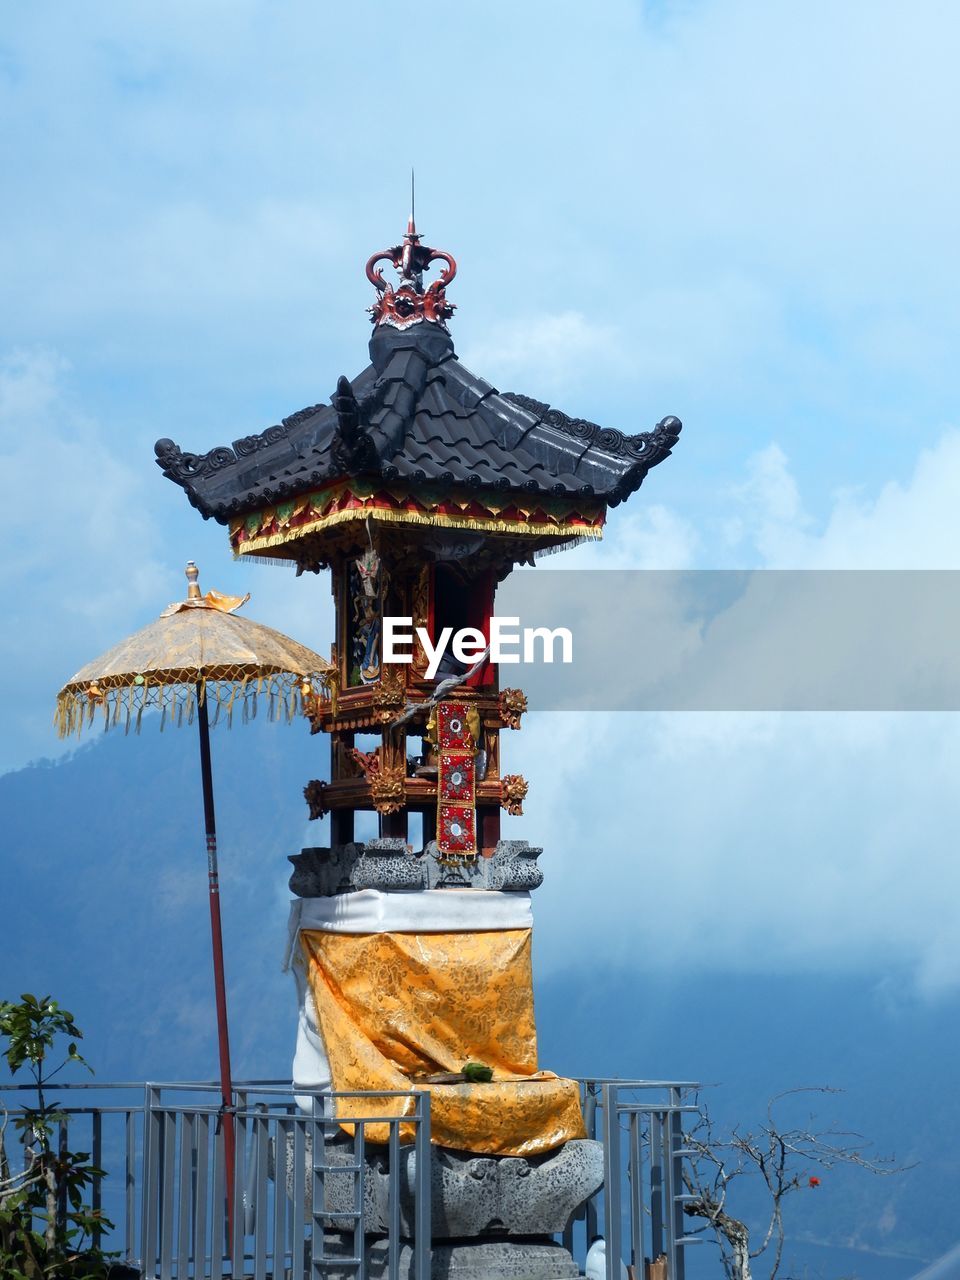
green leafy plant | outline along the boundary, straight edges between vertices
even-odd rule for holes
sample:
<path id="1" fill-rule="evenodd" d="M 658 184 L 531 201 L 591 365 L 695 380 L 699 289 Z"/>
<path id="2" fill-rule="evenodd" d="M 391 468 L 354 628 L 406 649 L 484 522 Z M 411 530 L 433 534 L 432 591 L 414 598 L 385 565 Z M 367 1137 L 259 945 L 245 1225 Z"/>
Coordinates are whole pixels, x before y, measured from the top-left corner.
<path id="1" fill-rule="evenodd" d="M 7 1280 L 98 1280 L 110 1274 L 111 1256 L 99 1248 L 100 1234 L 114 1225 L 86 1203 L 86 1193 L 102 1172 L 91 1163 L 89 1153 L 58 1149 L 51 1139 L 65 1117 L 57 1102 L 49 1100 L 50 1082 L 70 1063 L 92 1070 L 77 1050 L 77 1041 L 83 1037 L 71 1014 L 48 996 L 40 999 L 25 993 L 18 1002 L 0 1001 L 0 1050 L 13 1076 L 25 1069 L 32 1079 L 32 1101 L 12 1116 L 14 1130 L 20 1132 L 24 1150 L 23 1167 L 12 1171 L 4 1143 L 11 1117 L 0 1107 L 0 1274 Z"/>

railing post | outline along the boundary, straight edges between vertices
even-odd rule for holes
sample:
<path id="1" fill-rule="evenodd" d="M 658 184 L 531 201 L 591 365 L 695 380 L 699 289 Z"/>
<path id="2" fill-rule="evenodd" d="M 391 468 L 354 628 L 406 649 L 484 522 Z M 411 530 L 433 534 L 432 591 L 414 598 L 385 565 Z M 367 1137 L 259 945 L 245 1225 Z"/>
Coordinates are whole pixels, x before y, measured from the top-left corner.
<path id="1" fill-rule="evenodd" d="M 388 1197 L 388 1280 L 400 1280 L 399 1264 L 399 1244 L 401 1193 L 401 1170 L 400 1121 L 392 1120 L 389 1126 L 388 1149 L 389 1188 Z"/>
<path id="2" fill-rule="evenodd" d="M 584 1110 L 584 1121 L 588 1138 L 593 1139 L 602 1138 L 602 1134 L 598 1134 L 597 1125 L 597 1103 L 596 1086 L 587 1081 L 585 1085 Z M 589 1249 L 590 1242 L 598 1233 L 598 1197 L 596 1193 L 587 1200 L 585 1219 L 586 1245 Z"/>
<path id="3" fill-rule="evenodd" d="M 57 1194 L 56 1211 L 57 1225 L 62 1230 L 66 1228 L 67 1201 L 67 1189 L 65 1181 L 60 1180 Z M 62 1119 L 58 1125 L 58 1155 L 62 1165 L 65 1160 L 69 1145 L 68 1119 Z"/>
<path id="4" fill-rule="evenodd" d="M 209 1166 L 210 1128 L 210 1113 L 201 1113 L 196 1118 L 196 1162 L 193 1171 L 193 1186 L 194 1194 L 192 1216 L 194 1248 L 194 1276 L 206 1277 L 208 1209 L 208 1196 L 210 1191 Z M 210 1276 L 214 1275 L 213 1247 L 210 1262 Z"/>
<path id="5" fill-rule="evenodd" d="M 669 1141 L 668 1162 L 670 1173 L 670 1254 L 671 1265 L 670 1280 L 685 1280 L 685 1265 L 684 1248 L 681 1241 L 685 1234 L 683 1208 L 684 1204 L 683 1167 L 682 1169 L 684 1143 L 682 1117 L 682 1100 L 680 1090 L 672 1087 L 671 1092 L 672 1109 L 669 1119 Z"/>
<path id="6" fill-rule="evenodd" d="M 291 1280 L 303 1280 L 305 1268 L 307 1209 L 308 1195 L 312 1194 L 312 1170 L 308 1178 L 306 1147 L 307 1120 L 300 1114 L 293 1117 L 292 1188 L 292 1201 L 289 1212 L 291 1252 Z M 313 1246 L 313 1237 L 311 1228 L 311 1250 Z"/>
<path id="7" fill-rule="evenodd" d="M 644 1264 L 644 1243 L 645 1229 L 644 1220 L 643 1167 L 641 1143 L 641 1115 L 636 1111 L 631 1111 L 629 1118 L 629 1150 L 628 1155 L 630 1203 L 631 1207 L 631 1260 L 637 1277 L 642 1280 Z"/>
<path id="8" fill-rule="evenodd" d="M 621 1190 L 621 1153 L 617 1085 L 605 1084 L 602 1088 L 604 1167 L 604 1223 L 606 1280 L 619 1280 L 622 1260 L 622 1235 L 620 1194 Z"/>
<path id="9" fill-rule="evenodd" d="M 246 1094 L 236 1091 L 236 1107 L 230 1125 L 224 1124 L 225 1150 L 225 1167 L 227 1171 L 227 1213 L 228 1231 L 230 1238 L 231 1276 L 237 1278 L 243 1276 L 245 1252 L 244 1178 L 248 1127 L 247 1102 Z M 231 1153 L 233 1158 L 232 1174 L 231 1178 L 229 1161 Z"/>
<path id="10" fill-rule="evenodd" d="M 431 1171 L 432 1151 L 431 1138 L 430 1093 L 425 1090 L 416 1094 L 417 1106 L 417 1120 L 415 1138 L 415 1218 L 414 1241 L 414 1280 L 430 1280 L 432 1249 L 432 1180 Z"/>
<path id="11" fill-rule="evenodd" d="M 326 1252 L 324 1227 L 325 1199 L 325 1167 L 326 1162 L 325 1139 L 326 1130 L 323 1123 L 324 1109 L 322 1098 L 314 1093 L 311 1100 L 311 1164 L 310 1183 L 311 1239 L 310 1278 L 316 1280 L 321 1277 Z"/>
<path id="12" fill-rule="evenodd" d="M 141 1236 L 140 1259 L 145 1275 L 155 1268 L 157 1259 L 158 1195 L 159 1171 L 159 1118 L 157 1111 L 160 1099 L 160 1089 L 149 1083 L 144 1086 L 143 1121 Z"/>
<path id="13" fill-rule="evenodd" d="M 268 1235 L 267 1191 L 269 1148 L 269 1130 L 268 1107 L 264 1104 L 256 1104 L 253 1125 L 253 1138 L 255 1178 L 250 1207 L 253 1212 L 252 1228 L 254 1239 L 253 1252 L 255 1280 L 266 1280 L 267 1239 Z"/>
<path id="14" fill-rule="evenodd" d="M 366 1154 L 366 1124 L 361 1122 L 356 1124 L 354 1130 L 353 1159 L 355 1167 L 353 1175 L 354 1192 L 353 1209 L 354 1214 L 353 1241 L 353 1256 L 359 1260 L 357 1273 L 361 1280 L 365 1280 L 367 1272 L 366 1267 L 365 1204 Z"/>
<path id="15" fill-rule="evenodd" d="M 679 1280 L 676 1273 L 677 1263 L 675 1220 L 675 1213 L 677 1189 L 674 1184 L 674 1165 L 672 1157 L 672 1146 L 674 1111 L 669 1107 L 663 1114 L 662 1123 L 662 1149 L 665 1251 L 667 1256 L 669 1280 Z"/>
<path id="16" fill-rule="evenodd" d="M 274 1189 L 273 1200 L 273 1244 L 272 1255 L 273 1275 L 278 1278 L 288 1275 L 285 1260 L 286 1248 L 287 1194 L 287 1182 L 289 1162 L 288 1140 L 289 1126 L 285 1117 L 277 1116 L 273 1122 L 273 1136 L 272 1140 Z"/>
<path id="17" fill-rule="evenodd" d="M 160 1202 L 159 1241 L 160 1247 L 159 1280 L 172 1280 L 174 1268 L 174 1235 L 173 1231 L 176 1206 L 175 1189 L 177 1118 L 177 1112 L 168 1106 L 157 1111 L 160 1128 L 161 1139 L 159 1145 L 161 1162 L 159 1172 Z"/>
<path id="18" fill-rule="evenodd" d="M 124 1239 L 126 1260 L 135 1257 L 136 1243 L 135 1235 L 136 1191 L 136 1111 L 131 1108 L 124 1113 L 125 1117 L 125 1212 L 126 1218 Z M 141 1129 L 145 1134 L 145 1123 Z"/>
<path id="19" fill-rule="evenodd" d="M 226 1167 L 225 1140 L 222 1122 L 222 1112 L 217 1111 L 217 1120 L 213 1128 L 210 1215 L 211 1253 L 211 1279 L 216 1280 L 224 1274 L 225 1257 L 231 1252 L 226 1210 Z"/>
<path id="20" fill-rule="evenodd" d="M 98 1220 L 92 1232 L 92 1243 L 94 1248 L 98 1248 L 102 1240 L 102 1229 L 99 1223 L 99 1218 L 102 1212 L 102 1174 L 94 1174 L 92 1189 L 92 1200 L 91 1207 L 95 1216 Z M 94 1110 L 91 1117 L 92 1132 L 91 1137 L 91 1161 L 95 1168 L 99 1170 L 102 1164 L 102 1113 L 98 1110 Z"/>
<path id="21" fill-rule="evenodd" d="M 663 1224 L 663 1179 L 662 1156 L 662 1113 L 651 1110 L 649 1122 L 650 1194 L 650 1241 L 651 1259 L 656 1260 L 664 1251 Z"/>
<path id="22" fill-rule="evenodd" d="M 176 1208 L 177 1222 L 175 1259 L 177 1280 L 188 1276 L 192 1250 L 196 1250 L 192 1236 L 192 1214 L 191 1210 L 193 1170 L 193 1156 L 195 1145 L 195 1115 L 185 1113 L 180 1116 L 180 1125 L 177 1164 Z M 173 1213 L 175 1205 L 171 1204 L 169 1212 Z"/>

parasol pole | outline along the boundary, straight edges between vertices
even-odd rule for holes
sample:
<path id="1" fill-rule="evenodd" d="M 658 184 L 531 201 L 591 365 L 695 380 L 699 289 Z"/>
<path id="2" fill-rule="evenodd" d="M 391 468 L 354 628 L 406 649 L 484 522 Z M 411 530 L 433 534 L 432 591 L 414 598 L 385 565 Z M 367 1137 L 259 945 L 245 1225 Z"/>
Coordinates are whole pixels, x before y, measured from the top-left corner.
<path id="1" fill-rule="evenodd" d="M 208 867 L 209 900 L 217 1017 L 221 1092 L 221 1113 L 224 1137 L 228 1238 L 232 1240 L 232 1226 L 234 1210 L 235 1142 L 232 1083 L 222 938 L 216 829 L 209 730 L 208 708 L 203 681 L 196 684 L 202 788 Z"/>
<path id="2" fill-rule="evenodd" d="M 57 721 L 61 735 L 90 723 L 94 706 L 103 707 L 107 727 L 116 722 L 125 702 L 128 727 L 133 710 L 138 732 L 142 710 L 151 705 L 182 711 L 183 696 L 195 695 L 199 736 L 201 776 L 208 866 L 209 903 L 218 1036 L 221 1100 L 216 1135 L 223 1134 L 222 1152 L 225 1163 L 224 1190 L 230 1253 L 235 1249 L 234 1227 L 242 1233 L 236 1198 L 243 1195 L 235 1164 L 240 1153 L 231 1068 L 220 900 L 207 681 L 212 680 L 220 695 L 220 681 L 242 697 L 251 678 L 259 682 L 265 669 L 282 697 L 296 699 L 295 682 L 299 682 L 301 700 L 312 699 L 309 676 L 319 673 L 332 680 L 334 667 L 319 655 L 265 626 L 232 615 L 250 596 L 234 597 L 211 591 L 201 595 L 196 563 L 186 564 L 187 598 L 168 606 L 157 619 L 85 667 L 57 693 Z"/>

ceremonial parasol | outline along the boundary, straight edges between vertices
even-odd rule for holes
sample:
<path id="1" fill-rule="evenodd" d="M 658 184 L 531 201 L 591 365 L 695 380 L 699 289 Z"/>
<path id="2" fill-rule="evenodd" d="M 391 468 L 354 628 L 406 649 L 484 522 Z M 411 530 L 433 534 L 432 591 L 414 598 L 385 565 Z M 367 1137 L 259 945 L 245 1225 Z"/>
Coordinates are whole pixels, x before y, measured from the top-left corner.
<path id="1" fill-rule="evenodd" d="M 161 723 L 197 719 L 208 865 L 209 893 L 229 1207 L 233 1205 L 233 1160 L 232 1085 L 223 958 L 215 816 L 209 734 L 211 702 L 215 706 L 214 723 L 223 715 L 229 725 L 239 704 L 245 720 L 256 713 L 258 703 L 266 699 L 271 719 L 283 714 L 290 721 L 313 697 L 313 680 L 335 691 L 333 664 L 289 637 L 235 613 L 250 597 L 227 597 L 213 590 L 201 595 L 195 563 L 187 563 L 188 599 L 168 606 L 156 620 L 81 669 L 57 694 L 56 724 L 61 737 L 81 731 L 102 713 L 105 728 L 121 725 L 139 730 L 144 710 L 155 707 L 161 711 Z"/>

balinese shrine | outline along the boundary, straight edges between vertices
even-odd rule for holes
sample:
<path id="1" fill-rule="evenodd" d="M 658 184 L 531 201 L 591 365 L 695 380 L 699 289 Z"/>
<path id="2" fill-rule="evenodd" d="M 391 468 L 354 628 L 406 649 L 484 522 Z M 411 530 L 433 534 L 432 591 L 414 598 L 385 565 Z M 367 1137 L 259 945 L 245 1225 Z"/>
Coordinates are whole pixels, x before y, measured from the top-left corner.
<path id="1" fill-rule="evenodd" d="M 676 443 L 681 423 L 671 416 L 639 435 L 601 427 L 524 395 L 500 392 L 460 363 L 447 325 L 456 307 L 446 295 L 458 269 L 452 256 L 424 245 L 411 217 L 403 242 L 370 258 L 365 271 L 374 291 L 368 366 L 354 378 L 340 377 L 330 401 L 301 410 L 262 432 L 201 453 L 187 453 L 168 439 L 156 443 L 157 462 L 202 514 L 227 526 L 234 555 L 293 563 L 298 574 L 329 571 L 336 622 L 326 683 L 300 690 L 309 729 L 330 744 L 305 792 L 311 819 L 330 818 L 330 843 L 293 856 L 290 956 L 301 1002 L 293 1077 L 300 1090 L 367 1091 L 424 1089 L 431 1095 L 434 1274 L 463 1278 L 577 1276 L 578 1266 L 553 1237 L 603 1181 L 602 1152 L 585 1134 L 578 1085 L 541 1068 L 538 1060 L 531 973 L 531 893 L 542 881 L 538 847 L 500 837 L 500 812 L 520 813 L 528 782 L 509 770 L 509 747 L 501 733 L 519 729 L 527 701 L 519 688 L 502 688 L 486 649 L 498 582 L 540 554 L 601 537 L 607 510 L 629 497 Z M 429 679 L 426 647 L 414 637 L 408 663 L 384 661 L 383 619 L 406 618 L 435 642 L 445 628 L 473 630 L 470 662 L 448 655 Z M 376 1270 L 378 1135 L 368 1129 L 367 1231 L 372 1275 Z M 371 1099 L 339 1098 L 336 1117 L 371 1114 Z M 366 831 L 374 820 L 377 838 L 358 839 L 358 814 Z"/>

